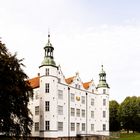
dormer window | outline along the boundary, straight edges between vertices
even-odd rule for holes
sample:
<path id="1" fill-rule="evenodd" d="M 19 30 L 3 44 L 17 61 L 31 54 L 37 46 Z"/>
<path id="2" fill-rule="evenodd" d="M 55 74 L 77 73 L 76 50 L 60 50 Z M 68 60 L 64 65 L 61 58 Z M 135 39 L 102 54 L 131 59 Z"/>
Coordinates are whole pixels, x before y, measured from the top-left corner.
<path id="1" fill-rule="evenodd" d="M 80 85 L 79 84 L 75 84 L 75 88 L 78 89 L 80 89 Z"/>
<path id="2" fill-rule="evenodd" d="M 46 76 L 50 75 L 49 74 L 49 70 L 50 69 L 46 68 Z"/>

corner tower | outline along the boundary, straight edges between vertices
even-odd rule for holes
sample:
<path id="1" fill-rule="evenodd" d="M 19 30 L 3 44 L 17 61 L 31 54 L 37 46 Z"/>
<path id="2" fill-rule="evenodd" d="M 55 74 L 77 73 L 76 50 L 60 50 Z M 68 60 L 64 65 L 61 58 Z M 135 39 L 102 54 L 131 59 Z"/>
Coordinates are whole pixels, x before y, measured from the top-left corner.
<path id="1" fill-rule="evenodd" d="M 40 106 L 39 104 L 40 112 L 40 137 L 51 137 L 56 135 L 54 130 L 57 130 L 57 95 L 58 73 L 58 68 L 54 60 L 53 53 L 54 49 L 50 41 L 50 34 L 48 34 L 48 41 L 44 49 L 45 54 L 44 55 L 44 59 L 42 62 L 40 68 L 39 66 L 40 76 Z"/>
<path id="2" fill-rule="evenodd" d="M 98 98 L 98 102 L 97 100 L 98 107 L 97 111 L 98 113 L 97 116 L 101 119 L 96 122 L 99 124 L 101 124 L 97 126 L 98 129 L 103 131 L 104 135 L 109 135 L 109 86 L 106 81 L 106 73 L 103 68 L 103 64 L 101 67 L 101 70 L 99 74 L 99 84 L 97 85 L 98 95 L 99 93 Z"/>

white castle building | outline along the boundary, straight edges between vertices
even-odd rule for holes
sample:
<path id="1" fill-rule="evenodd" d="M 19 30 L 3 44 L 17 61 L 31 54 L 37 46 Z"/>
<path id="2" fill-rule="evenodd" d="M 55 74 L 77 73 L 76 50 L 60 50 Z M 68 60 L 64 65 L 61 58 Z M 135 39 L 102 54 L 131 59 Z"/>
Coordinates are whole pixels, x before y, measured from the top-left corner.
<path id="1" fill-rule="evenodd" d="M 109 87 L 106 81 L 106 75 L 102 65 L 101 71 L 99 74 L 99 83 L 96 87 L 92 79 L 90 82 L 83 83 L 77 72 L 76 75 L 66 79 L 61 70 L 61 67 L 56 65 L 53 55 L 54 48 L 50 42 L 50 35 L 48 35 L 48 44 L 44 47 L 45 53 L 44 59 L 39 67 L 39 75 L 36 77 L 29 80 L 34 92 L 33 100 L 31 100 L 29 104 L 29 108 L 33 115 L 33 122 L 34 122 L 32 130 L 32 136 L 36 137 L 45 138 L 55 138 L 53 139 L 81 136 L 103 135 L 108 136 L 109 134 Z"/>

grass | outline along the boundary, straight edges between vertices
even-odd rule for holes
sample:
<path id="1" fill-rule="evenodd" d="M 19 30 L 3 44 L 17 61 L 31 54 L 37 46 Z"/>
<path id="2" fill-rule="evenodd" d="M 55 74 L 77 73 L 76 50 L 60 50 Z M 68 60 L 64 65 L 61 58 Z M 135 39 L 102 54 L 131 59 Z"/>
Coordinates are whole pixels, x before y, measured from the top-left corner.
<path id="1" fill-rule="evenodd" d="M 115 139 L 112 138 L 111 140 L 140 140 L 140 133 L 132 133 L 126 134 L 128 133 L 123 133 L 119 136 L 121 137 L 117 139 L 113 138 Z"/>
<path id="2" fill-rule="evenodd" d="M 121 133 L 120 138 L 112 138 L 109 140 L 140 140 L 140 133 L 128 133 L 130 134 L 125 133 Z M 14 139 L 0 137 L 0 140 L 12 140 Z"/>

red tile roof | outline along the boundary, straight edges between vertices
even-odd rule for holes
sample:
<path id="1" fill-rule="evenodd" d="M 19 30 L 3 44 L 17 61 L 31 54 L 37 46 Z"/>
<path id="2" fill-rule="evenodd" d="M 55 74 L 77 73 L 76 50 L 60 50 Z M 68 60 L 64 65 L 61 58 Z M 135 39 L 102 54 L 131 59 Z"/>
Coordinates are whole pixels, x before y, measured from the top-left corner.
<path id="1" fill-rule="evenodd" d="M 65 79 L 65 80 L 67 84 L 71 84 L 73 81 L 75 77 L 74 75 L 73 77 L 72 77 Z"/>
<path id="2" fill-rule="evenodd" d="M 88 89 L 91 83 L 91 81 L 89 82 L 83 83 L 83 87 L 86 89 Z"/>
<path id="3" fill-rule="evenodd" d="M 29 82 L 32 88 L 35 89 L 33 88 L 38 88 L 39 86 L 39 77 L 34 77 L 36 78 L 29 79 Z"/>
<path id="4" fill-rule="evenodd" d="M 40 77 L 39 76 L 31 79 L 29 79 L 29 82 L 32 88 L 35 89 L 33 88 L 38 88 L 40 86 L 39 81 Z M 70 77 L 66 79 L 65 78 L 65 82 L 68 84 L 71 84 L 73 81 L 75 77 L 75 76 L 71 77 Z M 89 88 L 92 81 L 88 82 L 82 83 L 84 88 L 87 89 Z"/>

